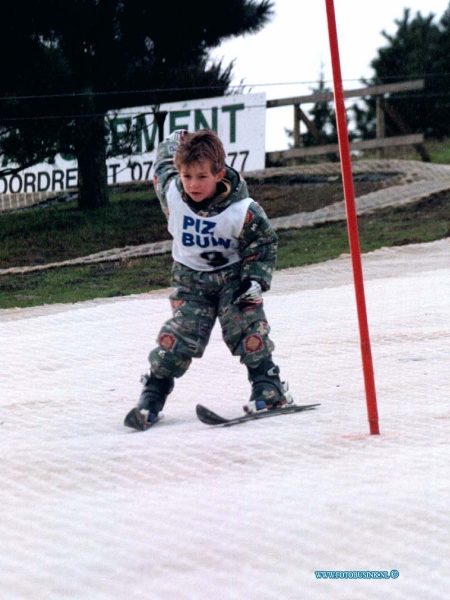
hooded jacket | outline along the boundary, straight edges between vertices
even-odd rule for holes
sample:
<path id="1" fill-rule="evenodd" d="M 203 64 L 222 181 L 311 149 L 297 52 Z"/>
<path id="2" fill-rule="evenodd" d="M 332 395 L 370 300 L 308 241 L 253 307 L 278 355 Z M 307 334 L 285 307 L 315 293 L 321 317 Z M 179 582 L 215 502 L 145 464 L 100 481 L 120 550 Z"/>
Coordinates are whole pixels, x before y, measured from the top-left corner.
<path id="1" fill-rule="evenodd" d="M 173 160 L 178 144 L 177 140 L 168 139 L 158 145 L 154 179 L 155 190 L 163 211 L 168 219 L 169 230 L 174 238 L 173 259 L 197 271 L 219 270 L 229 264 L 241 262 L 241 281 L 248 280 L 258 281 L 264 291 L 269 290 L 276 263 L 277 237 L 262 207 L 249 196 L 246 182 L 235 169 L 227 165 L 225 177 L 218 183 L 215 197 L 199 203 L 194 202 L 184 190 L 181 179 L 175 166 Z M 188 252 L 197 248 L 197 258 Z M 229 235 L 217 235 L 216 231 L 226 231 Z M 176 219 L 174 213 L 181 216 Z"/>

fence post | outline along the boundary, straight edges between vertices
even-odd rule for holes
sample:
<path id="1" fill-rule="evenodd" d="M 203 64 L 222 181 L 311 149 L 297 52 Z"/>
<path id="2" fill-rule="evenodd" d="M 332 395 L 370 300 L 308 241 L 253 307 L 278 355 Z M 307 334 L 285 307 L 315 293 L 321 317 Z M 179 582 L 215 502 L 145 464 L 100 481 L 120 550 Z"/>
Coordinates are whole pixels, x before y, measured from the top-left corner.
<path id="1" fill-rule="evenodd" d="M 298 104 L 294 104 L 294 127 L 293 132 L 294 148 L 299 148 L 300 146 L 300 128 L 301 112 L 300 105 Z"/>
<path id="2" fill-rule="evenodd" d="M 385 138 L 385 116 L 383 100 L 381 96 L 376 96 L 376 136 L 377 140 Z M 384 148 L 380 147 L 377 151 L 378 158 L 382 159 L 384 156 Z"/>

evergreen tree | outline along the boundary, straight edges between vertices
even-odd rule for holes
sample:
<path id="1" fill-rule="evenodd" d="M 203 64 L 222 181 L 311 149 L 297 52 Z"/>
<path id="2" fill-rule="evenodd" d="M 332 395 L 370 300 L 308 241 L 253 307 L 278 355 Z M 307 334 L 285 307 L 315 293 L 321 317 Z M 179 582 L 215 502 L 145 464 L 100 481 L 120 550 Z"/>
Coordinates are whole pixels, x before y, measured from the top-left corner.
<path id="1" fill-rule="evenodd" d="M 329 144 L 336 143 L 338 139 L 337 132 L 336 118 L 332 102 L 321 101 L 314 104 L 309 111 L 309 115 L 312 123 L 315 129 L 320 135 L 320 143 L 325 143 Z M 322 71 L 316 87 L 311 89 L 312 94 L 319 93 L 332 92 L 331 88 L 327 87 L 325 80 L 323 71 Z M 309 130 L 301 136 L 304 146 L 318 145 L 319 141 L 315 135 Z"/>
<path id="2" fill-rule="evenodd" d="M 332 101 L 320 101 L 313 104 L 313 107 L 309 109 L 305 115 L 308 121 L 309 121 L 306 132 L 300 135 L 301 146 L 308 147 L 323 144 L 332 144 L 338 141 L 336 117 Z M 311 94 L 332 93 L 332 89 L 326 85 L 324 74 L 322 69 L 316 86 L 310 88 Z M 293 138 L 293 131 L 286 128 L 286 133 L 289 138 Z"/>
<path id="3" fill-rule="evenodd" d="M 256 32 L 266 25 L 273 13 L 273 2 L 269 0 L 224 0 L 219 3 L 204 0 L 155 2 L 148 0 L 45 0 L 31 4 L 28 0 L 15 0 L 3 6 L 3 31 L 0 40 L 0 50 L 3 60 L 0 88 L 0 151 L 23 168 L 52 158 L 57 152 L 74 154 L 78 160 L 79 180 L 79 205 L 83 208 L 94 208 L 108 203 L 106 168 L 106 142 L 105 115 L 109 111 L 126 107 L 149 105 L 156 108 L 163 102 L 218 96 L 226 93 L 231 80 L 232 67 L 209 61 L 209 51 L 228 38 Z"/>
<path id="4" fill-rule="evenodd" d="M 450 134 L 450 110 L 449 103 L 450 81 L 450 14 L 448 9 L 440 23 L 436 23 L 434 13 L 424 17 L 419 11 L 413 18 L 409 9 L 405 9 L 402 19 L 396 20 L 397 30 L 393 35 L 381 32 L 388 44 L 378 50 L 378 56 L 370 63 L 376 75 L 369 81 L 363 81 L 368 85 L 374 85 L 404 81 L 412 79 L 425 79 L 425 90 L 406 92 L 391 94 L 387 100 L 411 132 L 423 132 L 427 137 L 439 138 Z M 375 132 L 375 99 L 366 98 L 366 111 L 359 106 L 354 108 L 358 132 L 364 138 L 374 137 Z M 386 134 L 398 134 L 398 128 L 387 118 L 386 123 Z"/>

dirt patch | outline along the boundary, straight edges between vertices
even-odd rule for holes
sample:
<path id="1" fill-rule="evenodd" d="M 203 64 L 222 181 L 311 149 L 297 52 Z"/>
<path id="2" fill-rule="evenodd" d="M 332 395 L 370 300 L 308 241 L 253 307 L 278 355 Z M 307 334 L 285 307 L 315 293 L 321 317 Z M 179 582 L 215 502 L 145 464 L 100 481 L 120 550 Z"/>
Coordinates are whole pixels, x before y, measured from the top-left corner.
<path id="1" fill-rule="evenodd" d="M 311 212 L 337 202 L 344 200 L 343 186 L 340 176 L 282 176 L 257 180 L 247 179 L 250 196 L 261 204 L 270 218 L 286 216 L 302 212 Z M 365 177 L 361 175 L 354 178 L 354 188 L 355 196 L 359 197 L 378 190 L 398 184 L 396 174 L 385 175 L 370 173 Z"/>

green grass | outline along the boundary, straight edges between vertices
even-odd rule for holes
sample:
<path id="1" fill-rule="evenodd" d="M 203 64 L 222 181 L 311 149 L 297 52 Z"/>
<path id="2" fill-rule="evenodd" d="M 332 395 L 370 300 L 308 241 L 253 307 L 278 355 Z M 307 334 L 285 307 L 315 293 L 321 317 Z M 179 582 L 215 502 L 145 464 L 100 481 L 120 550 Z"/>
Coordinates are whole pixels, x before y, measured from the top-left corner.
<path id="1" fill-rule="evenodd" d="M 146 243 L 150 240 L 160 240 L 169 238 L 166 228 L 166 221 L 153 192 L 148 190 L 130 194 L 113 195 L 110 206 L 94 211 L 83 212 L 78 209 L 75 203 L 44 209 L 37 209 L 0 215 L 0 268 L 7 268 L 11 266 L 37 265 L 66 260 L 112 248 Z"/>
<path id="2" fill-rule="evenodd" d="M 400 246 L 408 244 L 430 242 L 450 236 L 450 194 L 440 194 L 401 208 L 389 208 L 377 211 L 372 214 L 359 217 L 358 224 L 361 252 L 365 253 L 384 247 Z M 329 223 L 312 227 L 278 232 L 279 240 L 278 269 L 312 264 L 334 258 L 349 252 L 349 245 L 346 221 Z"/>
<path id="3" fill-rule="evenodd" d="M 120 261 L 73 267 L 56 268 L 24 274 L 0 276 L 0 308 L 6 308 L 36 306 L 55 303 L 71 303 L 99 298 L 108 298 L 146 292 L 155 289 L 168 286 L 172 261 L 169 253 L 148 259 L 138 259 L 131 261 Z"/>

